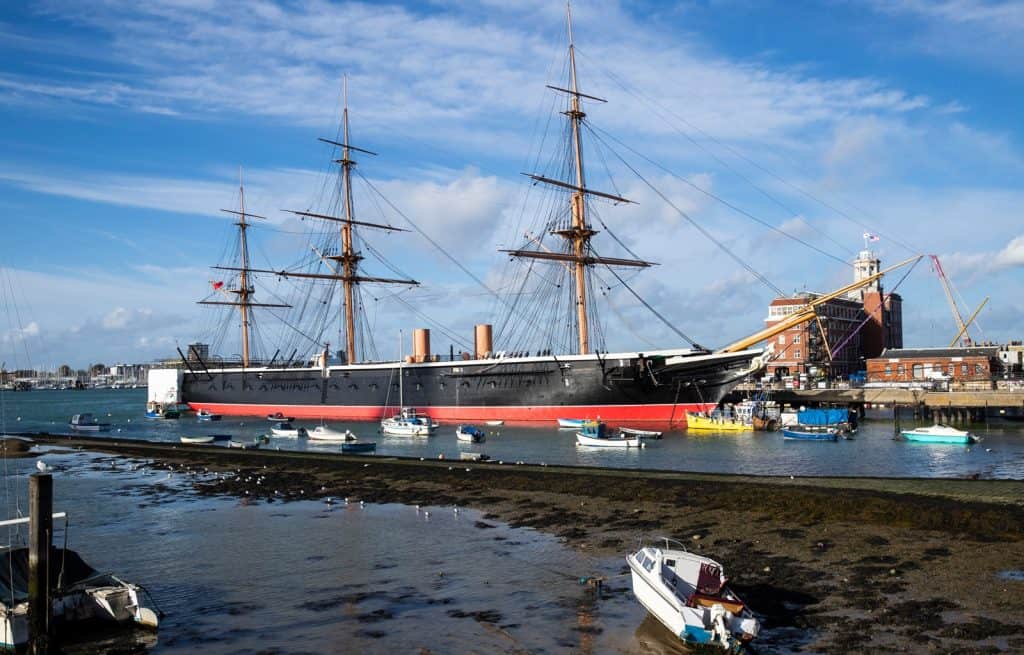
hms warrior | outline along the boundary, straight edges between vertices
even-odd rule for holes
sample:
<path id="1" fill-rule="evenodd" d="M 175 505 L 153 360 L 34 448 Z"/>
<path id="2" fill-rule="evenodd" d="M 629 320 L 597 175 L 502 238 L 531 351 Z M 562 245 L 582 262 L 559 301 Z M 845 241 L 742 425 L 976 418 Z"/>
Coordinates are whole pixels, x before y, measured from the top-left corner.
<path id="1" fill-rule="evenodd" d="M 565 308 L 572 342 L 561 354 L 552 349 L 506 352 L 494 348 L 490 324 L 475 325 L 472 351 L 442 358 L 432 354 L 428 330 L 415 330 L 413 353 L 399 361 L 360 361 L 357 339 L 360 305 L 357 298 L 360 284 L 416 285 L 416 280 L 363 276 L 360 255 L 353 244 L 357 230 L 405 231 L 391 225 L 354 219 L 352 194 L 353 156 L 375 154 L 350 144 L 347 92 L 341 141 L 321 139 L 340 149 L 340 215 L 297 210 L 294 215 L 340 226 L 340 246 L 334 255 L 317 250 L 319 272 L 251 268 L 245 239 L 250 218 L 262 218 L 246 212 L 243 194 L 240 209 L 230 211 L 239 218 L 238 266 L 218 267 L 238 275 L 228 287 L 214 285 L 219 297 L 203 303 L 227 306 L 240 315 L 242 352 L 240 363 L 214 363 L 197 351 L 182 357 L 182 368 L 150 370 L 149 400 L 164 404 L 185 403 L 192 409 L 227 415 L 265 415 L 279 413 L 295 418 L 377 421 L 396 412 L 401 404 L 445 422 L 517 421 L 552 421 L 559 417 L 597 418 L 610 423 L 681 424 L 688 413 L 710 411 L 741 379 L 762 366 L 761 351 L 751 347 L 768 336 L 761 333 L 715 352 L 701 347 L 604 353 L 592 346 L 590 327 L 599 317 L 593 307 L 590 277 L 595 267 L 644 269 L 654 264 L 638 259 L 601 257 L 590 244 L 596 233 L 590 221 L 592 201 L 627 203 L 627 199 L 587 187 L 580 131 L 586 126 L 582 102 L 603 100 L 579 92 L 570 15 L 568 26 L 569 88 L 549 87 L 566 98 L 567 139 L 562 176 L 528 175 L 535 183 L 558 194 L 563 203 L 559 218 L 548 223 L 543 235 L 557 241 L 554 249 L 543 246 L 540 238 L 527 236 L 528 242 L 541 247 L 506 250 L 510 257 L 539 266 L 552 266 L 571 280 L 558 291 L 572 294 L 558 305 Z M 338 363 L 331 362 L 323 345 L 318 355 L 298 365 L 274 357 L 261 363 L 250 357 L 252 314 L 256 309 L 287 309 L 286 303 L 259 303 L 254 300 L 253 276 L 262 274 L 340 285 L 345 351 L 339 351 Z"/>

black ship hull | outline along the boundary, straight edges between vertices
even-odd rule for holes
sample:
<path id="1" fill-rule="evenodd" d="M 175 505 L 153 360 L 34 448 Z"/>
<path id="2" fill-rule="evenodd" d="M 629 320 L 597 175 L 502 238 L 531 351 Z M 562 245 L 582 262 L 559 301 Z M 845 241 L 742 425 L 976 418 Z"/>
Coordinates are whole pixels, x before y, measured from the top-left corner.
<path id="1" fill-rule="evenodd" d="M 229 415 L 263 415 L 278 412 L 299 418 L 378 421 L 402 405 L 413 407 L 441 422 L 463 422 L 497 420 L 522 422 L 549 421 L 559 418 L 593 418 L 611 422 L 684 423 L 687 411 L 708 411 L 751 370 L 758 351 L 722 354 L 664 351 L 645 355 L 637 353 L 560 357 L 551 356 L 402 364 L 396 362 L 315 368 L 288 368 L 212 369 L 194 367 L 181 375 L 177 399 L 193 408 Z"/>

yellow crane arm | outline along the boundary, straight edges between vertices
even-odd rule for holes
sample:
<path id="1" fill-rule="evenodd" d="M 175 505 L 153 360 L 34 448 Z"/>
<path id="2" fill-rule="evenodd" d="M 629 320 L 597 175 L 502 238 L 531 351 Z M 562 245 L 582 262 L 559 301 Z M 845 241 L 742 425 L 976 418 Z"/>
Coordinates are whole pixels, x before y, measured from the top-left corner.
<path id="1" fill-rule="evenodd" d="M 950 348 L 955 347 L 957 342 L 965 333 L 967 329 L 976 318 L 982 309 L 987 303 L 990 297 L 986 297 L 965 323 L 961 326 L 960 330 L 951 342 L 949 346 Z"/>
<path id="2" fill-rule="evenodd" d="M 806 306 L 777 323 L 749 336 L 739 340 L 717 351 L 721 353 L 737 352 L 745 350 L 758 343 L 774 336 L 794 326 L 812 319 L 816 314 L 816 307 L 875 281 L 892 271 L 920 260 L 924 256 L 916 256 L 856 282 L 850 284 L 830 293 L 809 300 Z"/>

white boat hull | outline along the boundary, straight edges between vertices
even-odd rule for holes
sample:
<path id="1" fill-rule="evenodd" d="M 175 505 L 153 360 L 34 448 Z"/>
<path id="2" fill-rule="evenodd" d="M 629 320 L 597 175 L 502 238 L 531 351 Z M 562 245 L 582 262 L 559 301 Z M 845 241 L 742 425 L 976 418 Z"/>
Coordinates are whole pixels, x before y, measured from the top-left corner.
<path id="1" fill-rule="evenodd" d="M 624 448 L 639 448 L 643 447 L 642 440 L 638 437 L 607 437 L 603 438 L 597 437 L 591 437 L 578 432 L 576 436 L 578 445 L 582 446 L 599 447 Z"/>
<path id="2" fill-rule="evenodd" d="M 307 432 L 307 436 L 310 440 L 319 441 L 354 441 L 355 437 L 351 432 L 345 431 L 339 431 L 319 426 Z"/>

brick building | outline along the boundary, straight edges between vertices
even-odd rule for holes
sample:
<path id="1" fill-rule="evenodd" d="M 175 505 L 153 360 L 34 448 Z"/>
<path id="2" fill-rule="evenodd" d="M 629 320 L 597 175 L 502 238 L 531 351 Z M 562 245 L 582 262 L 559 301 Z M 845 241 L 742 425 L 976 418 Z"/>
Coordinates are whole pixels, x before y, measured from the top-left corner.
<path id="1" fill-rule="evenodd" d="M 980 347 L 946 348 L 886 349 L 880 357 L 867 360 L 867 382 L 908 382 L 934 380 L 946 380 L 955 382 L 980 381 L 987 381 L 992 379 L 994 373 L 1000 370 L 1000 346 L 984 346 Z"/>
<path id="2" fill-rule="evenodd" d="M 836 298 L 817 307 L 818 318 L 788 329 L 771 340 L 767 346 L 775 358 L 767 365 L 767 373 L 773 376 L 804 375 L 827 378 L 845 377 L 863 370 L 866 360 L 880 355 L 884 348 L 902 348 L 902 299 L 897 293 L 886 296 L 878 280 L 849 293 L 845 298 Z M 776 298 L 770 303 L 766 326 L 770 326 L 797 311 L 820 294 L 805 292 L 793 296 Z M 854 281 L 860 281 L 880 271 L 880 261 L 872 251 L 865 249 L 860 252 L 854 263 Z"/>

